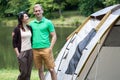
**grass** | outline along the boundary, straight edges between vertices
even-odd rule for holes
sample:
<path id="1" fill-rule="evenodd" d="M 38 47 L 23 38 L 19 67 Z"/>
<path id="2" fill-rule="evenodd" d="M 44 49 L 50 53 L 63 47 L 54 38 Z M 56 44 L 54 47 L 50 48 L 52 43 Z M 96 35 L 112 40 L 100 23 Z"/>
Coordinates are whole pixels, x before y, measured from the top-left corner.
<path id="1" fill-rule="evenodd" d="M 53 23 L 56 24 L 75 24 L 77 21 L 80 25 L 86 18 L 86 17 L 80 15 L 79 11 L 67 11 L 63 12 L 63 15 L 59 18 L 52 19 Z"/>
<path id="2" fill-rule="evenodd" d="M 19 75 L 19 70 L 15 69 L 0 69 L 0 80 L 17 80 L 17 76 Z M 37 70 L 32 70 L 31 76 L 31 80 L 39 80 L 39 78 Z"/>

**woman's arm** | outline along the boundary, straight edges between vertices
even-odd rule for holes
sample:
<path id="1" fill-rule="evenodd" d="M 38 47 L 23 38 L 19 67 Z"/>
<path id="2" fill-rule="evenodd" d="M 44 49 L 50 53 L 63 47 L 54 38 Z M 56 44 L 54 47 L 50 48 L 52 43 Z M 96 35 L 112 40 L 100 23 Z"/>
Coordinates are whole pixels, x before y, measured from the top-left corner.
<path id="1" fill-rule="evenodd" d="M 19 51 L 17 45 L 18 39 L 17 41 L 18 37 L 17 39 L 18 34 L 17 36 L 17 31 L 15 29 L 12 33 L 12 40 L 13 44 L 12 42 L 13 46 L 13 47 L 17 57 L 19 56 Z"/>

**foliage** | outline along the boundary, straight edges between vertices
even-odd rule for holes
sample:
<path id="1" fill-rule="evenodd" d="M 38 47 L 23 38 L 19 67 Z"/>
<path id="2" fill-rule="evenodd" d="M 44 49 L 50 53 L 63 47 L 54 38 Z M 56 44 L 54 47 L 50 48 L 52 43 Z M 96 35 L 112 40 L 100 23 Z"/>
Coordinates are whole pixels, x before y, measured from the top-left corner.
<path id="1" fill-rule="evenodd" d="M 117 4 L 119 4 L 120 2 L 120 0 L 79 0 L 79 9 L 81 14 L 87 16 L 96 11 L 94 10 L 97 8 L 101 8 L 112 5 Z"/>
<path id="2" fill-rule="evenodd" d="M 56 8 L 59 12 L 59 16 L 62 17 L 63 17 L 62 12 L 62 11 L 65 7 L 66 3 L 65 4 L 65 0 L 54 0 L 55 6 L 55 10 Z"/>
<path id="3" fill-rule="evenodd" d="M 107 6 L 109 6 L 115 4 L 119 4 L 120 2 L 120 0 L 104 0 L 103 3 L 104 4 Z"/>
<path id="4" fill-rule="evenodd" d="M 79 0 L 66 0 L 66 2 L 72 5 L 75 5 L 79 3 Z"/>
<path id="5" fill-rule="evenodd" d="M 11 14 L 15 15 L 19 12 L 24 10 L 28 11 L 29 5 L 30 7 L 28 0 L 24 1 L 25 0 L 9 0 L 7 6 L 8 4 L 9 9 L 8 7 L 5 11 L 6 14 L 13 13 Z"/>
<path id="6" fill-rule="evenodd" d="M 4 15 L 5 11 L 8 7 L 7 5 L 8 1 L 9 0 L 0 0 L 0 13 L 1 11 L 0 16 L 1 17 Z"/>
<path id="7" fill-rule="evenodd" d="M 83 15 L 87 16 L 94 12 L 94 8 L 96 3 L 97 3 L 98 0 L 78 0 L 80 1 L 79 8 L 81 15 Z"/>
<path id="8" fill-rule="evenodd" d="M 0 0 L 0 13 L 1 11 L 0 16 L 4 17 L 2 16 L 6 15 L 4 16 L 13 16 L 17 14 L 19 12 L 23 10 L 25 10 L 29 12 L 29 14 L 32 14 L 33 12 L 33 6 L 37 3 L 38 3 L 42 4 L 45 13 L 44 14 L 49 17 L 50 17 L 52 12 L 54 11 L 58 11 L 59 15 L 59 16 L 63 16 L 62 14 L 63 10 L 68 9 L 66 10 L 71 10 L 71 7 L 75 7 L 72 9 L 79 9 L 81 14 L 84 15 L 88 16 L 89 15 L 94 12 L 96 8 L 101 8 L 112 5 L 117 4 L 119 4 L 120 2 L 120 0 Z"/>

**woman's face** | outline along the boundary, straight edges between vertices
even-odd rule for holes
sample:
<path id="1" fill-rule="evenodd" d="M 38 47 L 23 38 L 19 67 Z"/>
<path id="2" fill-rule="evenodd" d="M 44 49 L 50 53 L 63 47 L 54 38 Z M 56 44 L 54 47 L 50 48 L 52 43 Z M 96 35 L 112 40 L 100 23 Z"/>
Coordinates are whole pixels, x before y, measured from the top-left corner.
<path id="1" fill-rule="evenodd" d="M 24 23 L 28 23 L 29 19 L 29 17 L 26 13 L 25 15 L 24 13 L 22 21 Z"/>

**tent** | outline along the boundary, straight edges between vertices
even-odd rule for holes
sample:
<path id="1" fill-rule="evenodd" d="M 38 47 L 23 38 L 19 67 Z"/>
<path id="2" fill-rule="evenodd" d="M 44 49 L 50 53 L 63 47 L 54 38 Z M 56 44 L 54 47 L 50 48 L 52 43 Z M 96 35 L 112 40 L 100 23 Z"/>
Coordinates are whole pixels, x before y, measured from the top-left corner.
<path id="1" fill-rule="evenodd" d="M 119 37 L 120 29 L 120 5 L 118 4 L 116 5 L 110 6 L 105 8 L 90 15 L 83 24 L 78 27 L 67 39 L 68 39 L 58 55 L 55 61 L 56 66 L 55 69 L 57 73 L 57 76 L 58 80 L 118 80 L 120 79 L 119 75 L 120 73 L 119 69 L 120 65 L 119 60 L 120 53 L 119 55 L 120 49 L 120 35 Z M 51 80 L 51 77 L 49 72 L 47 72 L 46 75 L 45 80 Z"/>

